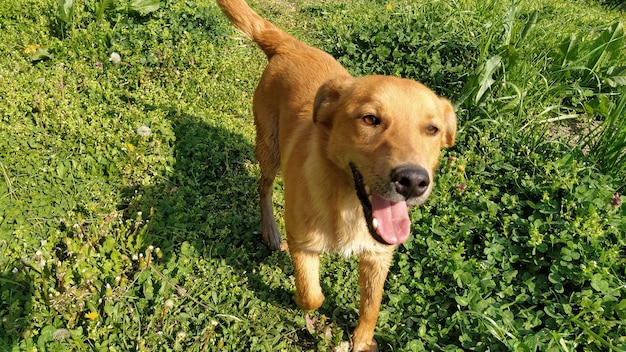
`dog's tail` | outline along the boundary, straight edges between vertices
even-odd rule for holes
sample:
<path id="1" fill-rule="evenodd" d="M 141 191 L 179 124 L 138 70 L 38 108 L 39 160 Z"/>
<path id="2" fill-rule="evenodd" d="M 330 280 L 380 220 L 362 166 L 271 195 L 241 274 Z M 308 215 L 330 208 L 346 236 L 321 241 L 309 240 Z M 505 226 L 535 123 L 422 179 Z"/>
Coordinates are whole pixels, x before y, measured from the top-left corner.
<path id="1" fill-rule="evenodd" d="M 244 0 L 217 0 L 218 5 L 234 26 L 242 31 L 261 48 L 269 59 L 276 53 L 278 48 L 286 42 L 289 42 L 292 37 L 287 33 L 283 31 L 270 22 L 264 19 L 252 9 L 249 6 Z"/>

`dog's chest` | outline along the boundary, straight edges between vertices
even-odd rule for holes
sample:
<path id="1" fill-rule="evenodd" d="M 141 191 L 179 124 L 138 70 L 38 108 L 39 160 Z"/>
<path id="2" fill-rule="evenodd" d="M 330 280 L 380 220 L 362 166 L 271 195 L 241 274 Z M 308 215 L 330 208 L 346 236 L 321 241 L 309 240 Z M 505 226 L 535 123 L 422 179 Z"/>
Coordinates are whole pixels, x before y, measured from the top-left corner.
<path id="1" fill-rule="evenodd" d="M 373 239 L 368 230 L 366 225 L 364 216 L 360 204 L 345 208 L 336 213 L 335 225 L 327 235 L 330 240 L 331 247 L 329 251 L 336 252 L 347 257 L 353 255 L 359 255 L 364 252 L 376 252 L 382 250 L 386 251 L 380 244 Z"/>

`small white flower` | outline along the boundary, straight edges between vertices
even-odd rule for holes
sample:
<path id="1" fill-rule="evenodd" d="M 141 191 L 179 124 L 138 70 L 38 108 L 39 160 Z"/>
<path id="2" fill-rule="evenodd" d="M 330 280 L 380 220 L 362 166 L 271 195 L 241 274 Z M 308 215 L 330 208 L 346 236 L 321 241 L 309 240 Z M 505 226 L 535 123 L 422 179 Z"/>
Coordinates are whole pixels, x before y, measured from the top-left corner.
<path id="1" fill-rule="evenodd" d="M 174 306 L 174 304 L 173 300 L 169 299 L 165 301 L 165 306 L 166 308 L 171 310 Z"/>
<path id="2" fill-rule="evenodd" d="M 146 126 L 139 126 L 141 127 L 137 128 L 136 133 L 138 134 L 142 137 L 147 137 L 151 134 L 151 130 L 150 127 Z"/>
<path id="3" fill-rule="evenodd" d="M 116 52 L 112 52 L 109 58 L 109 61 L 116 65 L 120 63 L 121 61 L 121 56 Z"/>
<path id="4" fill-rule="evenodd" d="M 55 330 L 52 335 L 53 339 L 57 341 L 63 341 L 69 338 L 70 337 L 70 333 L 69 330 L 62 328 Z"/>

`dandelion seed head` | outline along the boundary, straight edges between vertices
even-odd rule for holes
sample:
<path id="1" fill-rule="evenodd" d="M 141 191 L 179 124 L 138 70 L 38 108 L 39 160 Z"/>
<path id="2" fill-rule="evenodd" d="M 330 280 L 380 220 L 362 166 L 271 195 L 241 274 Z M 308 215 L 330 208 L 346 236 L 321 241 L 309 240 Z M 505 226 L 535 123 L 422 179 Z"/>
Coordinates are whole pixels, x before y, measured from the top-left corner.
<path id="1" fill-rule="evenodd" d="M 169 299 L 165 301 L 165 307 L 168 309 L 172 309 L 174 307 L 174 303 L 173 300 Z"/>
<path id="2" fill-rule="evenodd" d="M 109 61 L 116 65 L 120 63 L 121 61 L 121 57 L 117 52 L 113 52 L 110 54 Z"/>
<path id="3" fill-rule="evenodd" d="M 64 328 L 59 328 L 54 331 L 52 335 L 53 339 L 57 341 L 62 341 L 67 340 L 70 336 L 70 331 Z"/>
<path id="4" fill-rule="evenodd" d="M 146 126 L 139 126 L 141 127 L 137 128 L 136 133 L 138 134 L 142 137 L 147 137 L 151 134 L 151 130 L 150 127 Z"/>

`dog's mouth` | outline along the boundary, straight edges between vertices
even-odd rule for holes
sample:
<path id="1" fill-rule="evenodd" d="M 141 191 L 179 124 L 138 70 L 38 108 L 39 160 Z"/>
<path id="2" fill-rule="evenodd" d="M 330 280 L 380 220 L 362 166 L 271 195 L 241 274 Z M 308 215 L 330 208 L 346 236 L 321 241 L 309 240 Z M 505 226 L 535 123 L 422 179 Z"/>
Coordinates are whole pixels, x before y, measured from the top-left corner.
<path id="1" fill-rule="evenodd" d="M 409 238 L 411 225 L 408 213 L 408 206 L 406 201 L 393 202 L 374 192 L 366 185 L 361 174 L 354 164 L 350 164 L 354 180 L 357 195 L 362 205 L 363 210 L 368 229 L 372 237 L 377 241 L 383 244 L 390 245 L 396 245 L 404 242 Z"/>

